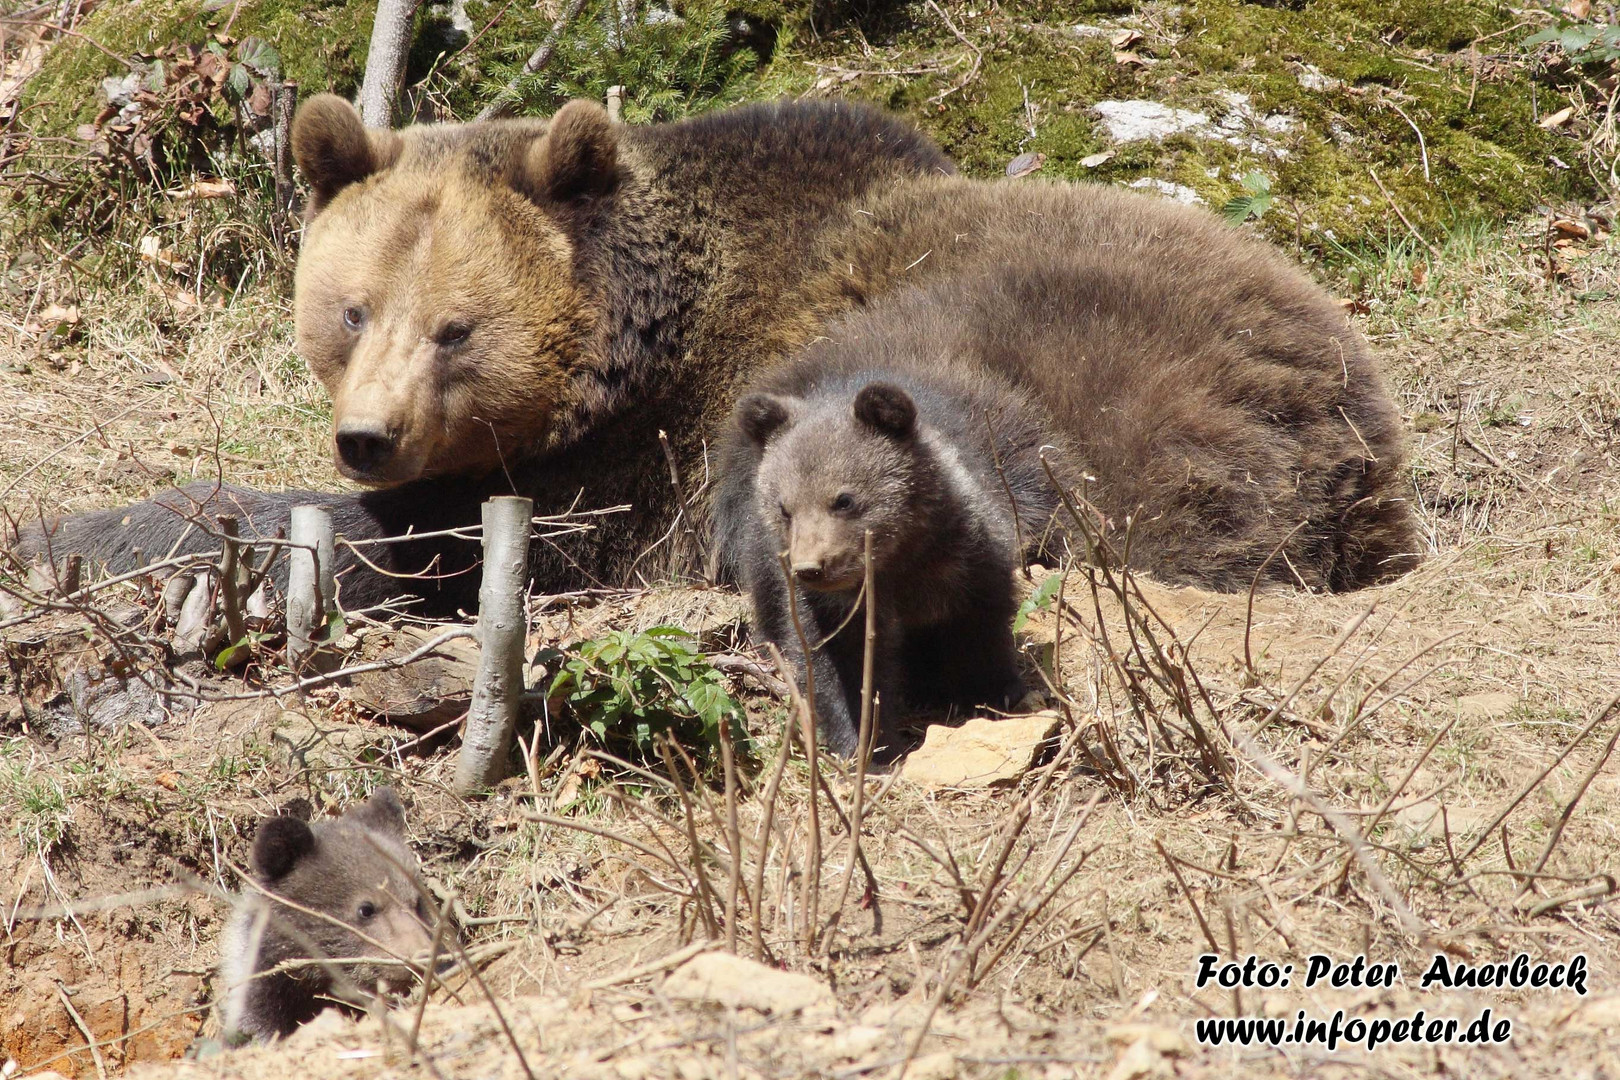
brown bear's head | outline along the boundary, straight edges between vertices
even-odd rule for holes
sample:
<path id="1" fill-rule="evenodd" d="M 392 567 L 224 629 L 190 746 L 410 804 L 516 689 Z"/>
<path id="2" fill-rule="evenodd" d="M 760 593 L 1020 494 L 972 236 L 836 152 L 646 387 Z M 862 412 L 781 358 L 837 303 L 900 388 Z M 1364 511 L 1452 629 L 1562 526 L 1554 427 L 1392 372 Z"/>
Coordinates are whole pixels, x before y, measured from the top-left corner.
<path id="1" fill-rule="evenodd" d="M 429 475 L 491 471 L 544 443 L 557 412 L 568 404 L 570 375 L 585 359 L 598 315 L 576 269 L 574 233 L 591 202 L 613 190 L 618 176 L 617 138 L 602 106 L 582 101 L 568 104 L 551 119 L 368 131 L 347 101 L 324 93 L 303 104 L 292 127 L 293 152 L 312 193 L 295 286 L 297 348 L 334 400 L 334 457 L 343 474 L 367 484 L 392 485 Z"/>
<path id="2" fill-rule="evenodd" d="M 311 825 L 291 815 L 261 821 L 251 851 L 250 868 L 254 878 L 273 899 L 264 932 L 283 943 L 274 951 L 281 957 L 408 959 L 429 952 L 428 909 L 417 881 L 417 859 L 404 840 L 405 815 L 394 790 L 384 787 L 337 819 Z M 392 991 L 402 992 L 411 986 L 412 972 L 402 964 L 371 965 L 346 963 L 343 968 L 356 986 L 369 992 L 379 981 Z M 323 968 L 299 968 L 299 978 L 330 989 L 330 976 Z"/>
<path id="3" fill-rule="evenodd" d="M 873 381 L 853 395 L 808 401 L 753 392 L 739 402 L 734 416 L 743 433 L 762 449 L 756 487 L 760 520 L 775 528 L 795 579 L 817 591 L 848 591 L 860 587 L 864 574 L 864 533 L 872 530 L 874 568 L 879 570 L 904 546 L 916 542 L 919 532 L 925 530 L 940 482 L 932 453 L 920 439 L 915 402 L 902 388 Z"/>

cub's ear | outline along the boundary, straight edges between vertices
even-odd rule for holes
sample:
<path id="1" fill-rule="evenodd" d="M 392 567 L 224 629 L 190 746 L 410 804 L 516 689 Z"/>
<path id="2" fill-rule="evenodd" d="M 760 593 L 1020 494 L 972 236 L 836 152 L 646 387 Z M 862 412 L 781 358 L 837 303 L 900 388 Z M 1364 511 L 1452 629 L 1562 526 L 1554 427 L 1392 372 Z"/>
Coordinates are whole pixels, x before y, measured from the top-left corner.
<path id="1" fill-rule="evenodd" d="M 751 393 L 739 400 L 735 413 L 736 422 L 746 436 L 757 445 L 762 446 L 790 421 L 786 404 L 780 399 L 764 393 Z"/>
<path id="2" fill-rule="evenodd" d="M 315 845 L 315 837 L 308 824 L 294 817 L 282 816 L 263 820 L 258 826 L 250 857 L 250 868 L 255 877 L 264 882 L 276 881 L 291 871 L 298 862 L 312 851 Z"/>
<path id="3" fill-rule="evenodd" d="M 351 815 L 368 828 L 403 838 L 405 828 L 405 812 L 394 789 L 388 785 L 375 790 L 369 800 L 351 811 Z"/>
<path id="4" fill-rule="evenodd" d="M 617 179 L 617 135 L 604 107 L 595 101 L 575 100 L 566 104 L 552 117 L 545 134 L 530 142 L 520 167 L 516 184 L 523 193 L 539 203 L 563 203 L 604 193 L 612 188 Z"/>
<path id="5" fill-rule="evenodd" d="M 335 95 L 322 93 L 311 98 L 300 107 L 293 122 L 291 137 L 293 151 L 298 167 L 312 190 L 308 213 L 312 218 L 344 188 L 392 165 L 398 158 L 402 145 L 401 137 L 393 131 L 368 131 L 352 104 Z"/>
<path id="6" fill-rule="evenodd" d="M 912 398 L 902 389 L 890 383 L 876 382 L 867 385 L 857 394 L 853 409 L 857 421 L 881 434 L 897 439 L 905 439 L 914 435 L 916 423 L 916 407 Z"/>

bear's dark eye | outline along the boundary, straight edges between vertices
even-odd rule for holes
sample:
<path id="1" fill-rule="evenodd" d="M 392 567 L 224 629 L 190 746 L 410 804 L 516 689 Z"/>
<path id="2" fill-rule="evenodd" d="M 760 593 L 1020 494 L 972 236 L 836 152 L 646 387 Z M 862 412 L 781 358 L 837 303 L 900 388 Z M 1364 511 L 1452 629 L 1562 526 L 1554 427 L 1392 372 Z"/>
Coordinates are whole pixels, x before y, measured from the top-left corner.
<path id="1" fill-rule="evenodd" d="M 791 514 L 785 504 L 779 504 L 779 509 L 781 516 L 785 520 L 791 519 Z"/>
<path id="2" fill-rule="evenodd" d="M 831 510 L 836 513 L 846 513 L 852 511 L 855 505 L 853 496 L 848 493 L 840 493 L 833 501 L 831 505 Z"/>
<path id="3" fill-rule="evenodd" d="M 370 920 L 376 915 L 377 911 L 376 906 L 370 901 L 362 901 L 358 907 L 357 912 L 359 919 L 364 920 Z"/>
<path id="4" fill-rule="evenodd" d="M 440 330 L 435 339 L 437 344 L 442 347 L 452 347 L 461 344 L 467 340 L 471 333 L 472 327 L 468 323 L 456 321 L 448 324 Z"/>
<path id="5" fill-rule="evenodd" d="M 343 309 L 343 320 L 346 327 L 351 330 L 360 330 L 365 320 L 365 313 L 363 309 L 357 306 L 350 306 Z"/>

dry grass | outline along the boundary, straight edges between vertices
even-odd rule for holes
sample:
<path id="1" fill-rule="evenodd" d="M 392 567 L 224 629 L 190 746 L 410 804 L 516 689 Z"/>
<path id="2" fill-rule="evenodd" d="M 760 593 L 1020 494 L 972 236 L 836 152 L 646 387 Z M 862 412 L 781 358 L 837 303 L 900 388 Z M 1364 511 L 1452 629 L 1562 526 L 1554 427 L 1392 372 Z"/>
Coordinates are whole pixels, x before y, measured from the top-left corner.
<path id="1" fill-rule="evenodd" d="M 118 735 L 41 728 L 36 711 L 65 655 L 110 662 L 74 615 L 5 633 L 14 673 L 0 735 L 0 877 L 8 952 L 0 989 L 34 1011 L 25 1024 L 0 1016 L 0 1045 L 25 1063 L 93 1074 L 87 1029 L 109 1068 L 176 1054 L 207 1007 L 221 892 L 234 888 L 253 820 L 299 795 L 336 808 L 386 779 L 410 794 L 412 838 L 473 946 L 501 945 L 483 973 L 507 1026 L 465 974 L 434 993 L 415 1050 L 375 1024 L 301 1035 L 291 1047 L 153 1071 L 374 1076 L 435 1068 L 447 1075 L 522 1075 L 514 1039 L 536 1075 L 841 1076 L 942 1073 L 989 1076 L 1413 1073 L 1573 1076 L 1613 1071 L 1620 950 L 1612 897 L 1620 773 L 1606 755 L 1620 720 L 1603 709 L 1620 680 L 1617 579 L 1620 281 L 1609 244 L 1552 248 L 1542 221 L 1346 262 L 1334 285 L 1356 301 L 1414 431 L 1412 470 L 1430 552 L 1426 565 L 1397 583 L 1345 596 L 1266 592 L 1251 601 L 1077 569 L 1024 632 L 1032 669 L 1047 662 L 1065 721 L 1060 746 L 1012 790 L 932 793 L 882 774 L 859 787 L 860 860 L 845 823 L 856 813 L 856 778 L 782 746 L 790 705 L 748 689 L 754 751 L 725 784 L 701 783 L 679 749 L 635 768 L 578 745 L 537 748 L 533 770 L 477 804 L 449 796 L 450 754 L 359 716 L 342 691 L 315 694 L 290 713 L 258 703 L 215 703 Z M 176 274 L 149 262 L 113 287 L 59 261 L 10 268 L 0 338 L 3 503 L 15 516 L 112 504 L 218 468 L 240 483 L 326 485 L 323 401 L 294 358 L 276 266 L 221 309 L 175 300 Z M 1487 1004 L 1517 1023 L 1509 1047 L 1233 1050 L 1191 1047 L 1193 1019 L 1218 1014 L 1473 1015 Z M 707 940 L 832 983 L 840 1014 L 796 1019 L 676 1006 L 659 993 L 660 958 Z M 742 607 L 729 592 L 663 589 L 550 604 L 535 631 L 546 645 L 674 620 L 729 649 Z M 1300 964 L 1313 952 L 1401 961 L 1406 980 L 1392 991 L 1196 990 L 1196 955 L 1208 951 Z M 1593 994 L 1421 991 L 1416 976 L 1436 952 L 1488 962 L 1521 951 L 1556 959 L 1587 953 Z M 53 303 L 78 305 L 80 322 L 50 337 L 27 329 Z M 21 914 L 73 900 L 84 910 L 30 922 Z"/>

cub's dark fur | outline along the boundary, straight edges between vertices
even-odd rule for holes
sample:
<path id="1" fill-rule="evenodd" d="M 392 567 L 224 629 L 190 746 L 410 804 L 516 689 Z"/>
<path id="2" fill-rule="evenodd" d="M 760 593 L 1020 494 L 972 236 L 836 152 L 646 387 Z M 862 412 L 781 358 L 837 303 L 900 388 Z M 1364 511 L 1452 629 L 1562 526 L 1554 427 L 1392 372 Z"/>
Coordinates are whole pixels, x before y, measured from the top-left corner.
<path id="1" fill-rule="evenodd" d="M 1226 255 L 1227 267 L 1121 259 L 1120 245 L 1075 245 L 1062 252 L 1033 239 L 1018 262 L 898 292 L 830 324 L 824 338 L 770 372 L 743 400 L 722 458 L 717 516 L 724 556 L 753 594 L 761 631 L 799 660 L 777 554 L 797 541 L 772 515 L 781 490 L 836 498 L 840 482 L 856 496 L 856 510 L 839 517 L 841 559 L 854 560 L 837 619 L 824 621 L 840 605 L 804 588 L 805 608 L 823 635 L 838 625 L 857 588 L 862 498 L 885 511 L 873 519 L 879 609 L 901 627 L 899 680 L 918 701 L 922 687 L 972 687 L 958 702 L 993 700 L 1010 667 L 1011 571 L 1042 542 L 1061 549 L 1071 524 L 1039 462 L 1043 445 L 1061 481 L 1088 503 L 1113 554 L 1167 582 L 1238 591 L 1255 580 L 1345 590 L 1404 570 L 1417 560 L 1405 495 L 1400 423 L 1362 344 L 1325 297 L 1258 247 L 1209 243 L 1207 256 Z M 829 642 L 815 669 L 829 746 L 846 750 L 858 683 L 861 634 L 849 629 Z M 908 456 L 863 430 L 851 411 L 864 386 L 892 382 L 917 399 L 925 437 Z M 939 497 L 939 475 L 957 475 L 956 491 L 973 491 L 978 501 Z M 956 450 L 960 473 L 912 464 L 940 461 L 940 446 Z M 993 471 L 991 432 L 1008 482 Z M 916 627 L 937 622 L 947 629 L 920 638 Z"/>
<path id="2" fill-rule="evenodd" d="M 267 893 L 310 910 L 301 911 L 252 889 L 243 894 L 221 942 L 220 982 L 227 995 L 223 1019 L 227 1041 L 268 1040 L 285 1036 L 332 1004 L 339 989 L 327 968 L 316 965 L 265 975 L 283 961 L 306 958 L 410 958 L 431 949 L 425 909 L 417 883 L 417 860 L 404 840 L 405 814 L 393 789 L 384 787 L 340 817 L 311 825 L 293 815 L 266 819 L 258 826 L 249 863 L 253 879 Z M 350 983 L 368 992 L 381 980 L 394 993 L 408 989 L 413 977 L 402 965 L 378 966 L 362 964 L 342 965 Z"/>
<path id="3" fill-rule="evenodd" d="M 864 582 L 864 533 L 872 531 L 876 629 L 874 676 L 879 726 L 873 745 L 896 750 L 894 722 L 911 706 L 1009 706 L 1023 695 L 1010 625 L 1017 606 L 1013 575 L 1023 547 L 1040 539 L 1057 500 L 1040 462 L 1044 451 L 1063 469 L 1065 456 L 1042 409 L 1004 379 L 966 365 L 933 367 L 868 347 L 824 344 L 770 376 L 740 401 L 724 447 L 718 523 L 726 556 L 753 599 L 757 628 L 804 672 L 805 656 L 792 611 L 813 648 L 814 691 L 822 739 L 831 750 L 848 755 L 856 748 L 861 697 L 865 618 L 854 610 Z M 784 551 L 795 582 L 792 594 L 780 560 Z"/>

